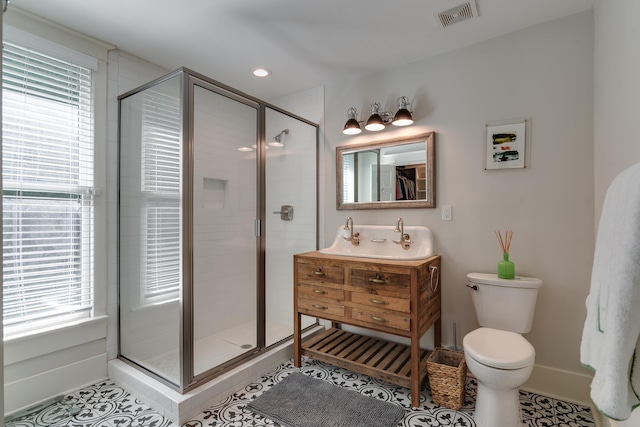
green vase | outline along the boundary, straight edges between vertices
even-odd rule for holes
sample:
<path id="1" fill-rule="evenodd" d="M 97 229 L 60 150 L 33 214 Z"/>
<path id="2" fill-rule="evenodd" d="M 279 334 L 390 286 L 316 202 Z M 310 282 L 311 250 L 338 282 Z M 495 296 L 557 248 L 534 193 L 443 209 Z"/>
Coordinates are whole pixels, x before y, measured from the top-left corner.
<path id="1" fill-rule="evenodd" d="M 503 256 L 503 260 L 498 263 L 498 277 L 504 279 L 514 279 L 515 275 L 515 267 L 513 262 L 509 261 L 509 254 L 504 252 Z"/>

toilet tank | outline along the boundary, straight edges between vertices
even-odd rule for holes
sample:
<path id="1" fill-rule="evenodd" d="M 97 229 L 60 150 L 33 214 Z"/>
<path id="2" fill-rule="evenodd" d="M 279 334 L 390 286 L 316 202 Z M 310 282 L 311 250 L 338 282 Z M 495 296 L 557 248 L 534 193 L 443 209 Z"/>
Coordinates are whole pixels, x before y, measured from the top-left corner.
<path id="1" fill-rule="evenodd" d="M 519 333 L 526 333 L 531 330 L 538 291 L 543 282 L 539 279 L 527 277 L 517 277 L 513 279 L 499 279 L 496 274 L 478 273 L 469 273 L 467 277 L 473 303 L 478 321 L 480 326 Z"/>

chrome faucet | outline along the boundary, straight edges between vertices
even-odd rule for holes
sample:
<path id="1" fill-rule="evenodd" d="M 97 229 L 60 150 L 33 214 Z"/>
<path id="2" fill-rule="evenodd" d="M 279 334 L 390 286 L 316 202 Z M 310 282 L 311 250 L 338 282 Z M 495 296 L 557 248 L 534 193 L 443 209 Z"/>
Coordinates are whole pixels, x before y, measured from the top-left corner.
<path id="1" fill-rule="evenodd" d="M 401 238 L 397 240 L 393 240 L 394 243 L 399 244 L 401 245 L 403 249 L 407 250 L 409 249 L 412 242 L 411 242 L 409 234 L 405 234 L 404 231 L 404 224 L 403 219 L 399 217 L 397 220 L 396 227 L 394 231 L 395 232 L 399 232 L 401 236 Z"/>
<path id="2" fill-rule="evenodd" d="M 347 217 L 346 223 L 344 227 L 344 230 L 350 230 L 350 236 L 348 237 L 344 237 L 344 239 L 350 242 L 355 246 L 358 246 L 360 242 L 359 232 L 354 233 L 353 220 L 351 216 Z"/>

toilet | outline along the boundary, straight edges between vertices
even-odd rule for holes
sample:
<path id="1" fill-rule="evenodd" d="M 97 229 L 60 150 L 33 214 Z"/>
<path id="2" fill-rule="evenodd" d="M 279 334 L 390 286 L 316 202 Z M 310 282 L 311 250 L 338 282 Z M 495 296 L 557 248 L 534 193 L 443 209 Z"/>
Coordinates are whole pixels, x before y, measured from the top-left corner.
<path id="1" fill-rule="evenodd" d="M 543 283 L 540 279 L 525 277 L 517 277 L 513 279 L 500 279 L 496 274 L 470 273 L 467 277 L 473 303 L 480 328 L 468 333 L 463 340 L 465 359 L 469 370 L 476 378 L 478 385 L 474 419 L 478 427 L 518 427 L 522 425 L 519 403 L 519 387 L 530 377 L 535 361 L 535 351 L 532 345 L 521 335 L 531 330 L 538 290 Z"/>

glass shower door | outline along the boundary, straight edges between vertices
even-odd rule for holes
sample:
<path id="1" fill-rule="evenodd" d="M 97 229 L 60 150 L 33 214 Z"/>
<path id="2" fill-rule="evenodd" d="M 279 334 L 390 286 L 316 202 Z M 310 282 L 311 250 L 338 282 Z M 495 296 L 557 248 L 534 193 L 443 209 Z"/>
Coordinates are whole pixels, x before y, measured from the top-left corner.
<path id="1" fill-rule="evenodd" d="M 193 96 L 193 155 L 192 234 L 193 283 L 192 292 L 194 377 L 257 347 L 257 238 L 255 232 L 255 220 L 257 216 L 257 107 L 243 103 L 215 91 L 205 85 L 195 84 Z"/>

